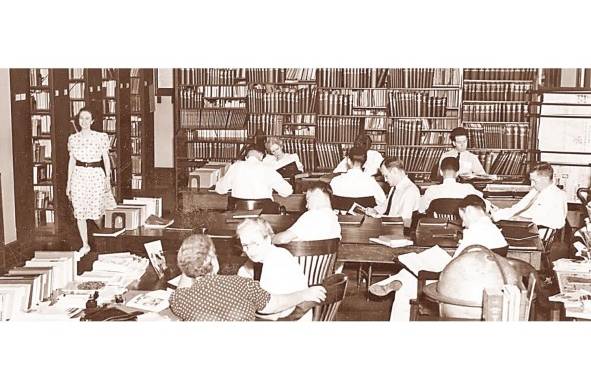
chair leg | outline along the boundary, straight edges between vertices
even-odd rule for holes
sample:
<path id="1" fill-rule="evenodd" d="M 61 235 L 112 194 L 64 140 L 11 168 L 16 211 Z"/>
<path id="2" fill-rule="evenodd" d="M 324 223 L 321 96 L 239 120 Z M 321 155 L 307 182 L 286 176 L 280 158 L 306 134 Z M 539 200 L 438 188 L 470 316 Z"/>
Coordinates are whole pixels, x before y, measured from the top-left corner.
<path id="1" fill-rule="evenodd" d="M 357 269 L 357 291 L 359 292 L 360 287 L 361 283 L 361 277 L 363 264 L 361 263 L 360 263 Z"/>
<path id="2" fill-rule="evenodd" d="M 366 283 L 366 287 L 365 291 L 366 297 L 366 301 L 369 301 L 369 286 L 371 285 L 372 275 L 372 265 L 371 262 L 368 266 L 367 278 Z"/>

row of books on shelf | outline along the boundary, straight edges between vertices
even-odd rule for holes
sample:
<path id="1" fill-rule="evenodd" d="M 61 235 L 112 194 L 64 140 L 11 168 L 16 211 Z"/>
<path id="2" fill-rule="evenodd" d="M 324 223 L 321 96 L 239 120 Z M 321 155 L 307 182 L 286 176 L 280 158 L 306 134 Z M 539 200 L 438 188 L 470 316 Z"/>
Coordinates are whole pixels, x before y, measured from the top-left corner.
<path id="1" fill-rule="evenodd" d="M 470 83 L 463 86 L 463 100 L 484 101 L 524 101 L 529 100 L 529 92 L 532 88 L 532 84 L 526 83 Z"/>
<path id="2" fill-rule="evenodd" d="M 444 144 L 449 144 L 449 136 L 448 130 L 431 130 L 425 120 L 417 119 L 411 120 L 397 120 L 390 123 L 388 127 L 388 135 L 389 143 L 393 145 L 418 145 L 425 144 L 424 136 L 432 134 L 436 136 L 429 136 L 430 140 L 438 139 L 447 140 Z"/>
<path id="3" fill-rule="evenodd" d="M 229 129 L 240 129 L 245 127 L 248 116 L 247 110 L 225 110 L 204 109 L 200 110 L 180 110 L 180 123 L 182 128 L 206 128 Z"/>
<path id="4" fill-rule="evenodd" d="M 130 77 L 135 78 L 139 77 L 140 73 L 140 69 L 138 68 L 131 68 L 130 71 Z"/>
<path id="5" fill-rule="evenodd" d="M 131 140 L 131 150 L 132 154 L 141 154 L 142 150 L 142 139 L 137 137 L 132 137 Z"/>
<path id="6" fill-rule="evenodd" d="M 141 190 L 142 188 L 143 177 L 139 174 L 137 175 L 133 175 L 132 173 L 131 182 L 131 186 L 132 190 Z"/>
<path id="7" fill-rule="evenodd" d="M 31 91 L 31 107 L 32 111 L 43 110 L 50 110 L 50 93 L 46 91 Z"/>
<path id="8" fill-rule="evenodd" d="M 379 131 L 374 131 L 369 130 L 365 131 L 366 136 L 367 135 L 371 138 L 372 142 L 372 146 L 378 144 L 385 144 L 387 139 L 387 136 L 385 132 Z"/>
<path id="9" fill-rule="evenodd" d="M 116 114 L 117 102 L 116 100 L 103 100 L 103 114 L 111 115 Z"/>
<path id="10" fill-rule="evenodd" d="M 520 122 L 527 121 L 528 117 L 528 104 L 518 103 L 504 103 L 482 104 L 471 104 L 465 103 L 463 107 L 463 120 L 466 121 L 502 122 Z"/>
<path id="11" fill-rule="evenodd" d="M 259 113 L 271 112 L 282 113 L 314 113 L 315 107 L 316 91 L 309 88 L 298 88 L 300 89 L 289 91 L 279 91 L 269 92 L 258 89 L 248 91 L 248 107 L 250 112 Z"/>
<path id="12" fill-rule="evenodd" d="M 45 68 L 33 68 L 29 70 L 29 82 L 30 86 L 35 87 L 44 87 L 49 86 L 49 69 Z"/>
<path id="13" fill-rule="evenodd" d="M 316 146 L 318 169 L 324 170 L 329 169 L 331 170 L 339 164 L 342 159 L 342 154 L 341 152 L 342 148 L 342 144 L 331 143 L 317 142 Z"/>
<path id="14" fill-rule="evenodd" d="M 285 83 L 301 81 L 313 82 L 316 78 L 316 68 L 248 68 L 246 71 L 246 78 L 249 84 L 260 84 L 281 83 Z"/>
<path id="15" fill-rule="evenodd" d="M 292 136 L 297 136 L 316 137 L 316 125 L 293 125 L 286 124 L 287 127 L 284 130 L 283 135 Z"/>
<path id="16" fill-rule="evenodd" d="M 388 95 L 388 107 L 390 116 L 397 117 L 416 117 L 420 116 L 435 117 L 445 117 L 447 113 L 448 100 L 447 96 L 434 96 L 428 92 L 419 91 L 415 92 L 401 91 L 390 91 Z"/>
<path id="17" fill-rule="evenodd" d="M 141 101 L 141 96 L 137 95 L 131 95 L 130 98 L 130 110 L 133 112 L 141 112 L 142 108 Z"/>
<path id="18" fill-rule="evenodd" d="M 114 117 L 107 117 L 103 118 L 103 128 L 102 126 L 103 131 L 114 132 L 118 131 L 117 130 L 117 119 Z"/>
<path id="19" fill-rule="evenodd" d="M 287 138 L 283 140 L 284 144 L 283 149 L 288 153 L 295 153 L 299 156 L 305 171 L 310 171 L 314 169 L 316 160 L 316 153 L 315 140 L 308 138 Z"/>
<path id="20" fill-rule="evenodd" d="M 320 90 L 318 94 L 319 113 L 323 115 L 353 115 L 353 109 L 352 96 L 349 94 L 340 90 Z"/>
<path id="21" fill-rule="evenodd" d="M 388 86 L 395 88 L 430 88 L 440 86 L 458 86 L 461 82 L 461 75 L 459 69 L 449 68 L 400 68 L 396 69 L 388 69 Z"/>
<path id="22" fill-rule="evenodd" d="M 373 88 L 384 87 L 388 73 L 388 69 L 372 68 L 319 68 L 317 71 L 317 80 L 318 86 L 339 88 L 343 87 L 360 88 Z"/>
<path id="23" fill-rule="evenodd" d="M 290 114 L 282 115 L 266 113 L 267 114 L 259 114 L 253 113 L 249 115 L 248 124 L 248 133 L 251 134 L 258 132 L 269 135 L 281 135 L 283 127 L 296 126 L 307 126 L 307 124 L 314 125 L 316 121 L 316 115 L 312 114 Z"/>
<path id="24" fill-rule="evenodd" d="M 464 68 L 464 81 L 469 80 L 511 80 L 534 81 L 536 76 L 536 68 Z"/>
<path id="25" fill-rule="evenodd" d="M 118 71 L 118 69 L 114 68 L 102 68 L 101 71 L 101 76 L 103 80 L 108 80 L 117 79 Z"/>
<path id="26" fill-rule="evenodd" d="M 79 79 L 83 79 L 85 76 L 84 68 L 69 68 L 68 71 L 69 79 L 72 80 Z"/>
<path id="27" fill-rule="evenodd" d="M 199 85 L 216 84 L 235 84 L 239 77 L 239 69 L 224 69 L 202 68 L 182 68 L 179 72 L 179 83 L 182 85 L 191 85 L 195 84 Z"/>
<path id="28" fill-rule="evenodd" d="M 75 82 L 70 82 L 69 85 L 69 96 L 70 98 L 79 99 L 84 99 L 85 93 L 85 83 L 82 81 L 79 81 Z"/>
<path id="29" fill-rule="evenodd" d="M 41 209 L 46 208 L 53 208 L 53 186 L 46 185 L 44 186 L 36 186 L 34 191 L 35 197 L 35 208 Z"/>
<path id="30" fill-rule="evenodd" d="M 111 151 L 117 147 L 117 137 L 116 133 L 106 133 L 108 134 L 109 142 L 109 147 Z"/>
<path id="31" fill-rule="evenodd" d="M 71 118 L 75 118 L 78 114 L 81 109 L 86 106 L 86 102 L 81 100 L 71 100 L 70 103 L 70 116 Z"/>
<path id="32" fill-rule="evenodd" d="M 243 143 L 208 142 L 207 142 L 194 142 L 190 143 L 187 143 L 187 159 L 206 159 L 208 160 L 213 159 L 227 161 L 233 160 L 237 158 L 241 149 L 244 147 Z"/>
<path id="33" fill-rule="evenodd" d="M 35 252 L 34 257 L 26 261 L 23 266 L 11 268 L 6 275 L 0 276 L 0 320 L 4 321 L 22 319 L 25 314 L 37 309 L 42 302 L 49 300 L 55 290 L 64 288 L 73 281 L 77 273 L 77 261 L 75 252 Z"/>
<path id="34" fill-rule="evenodd" d="M 520 280 L 517 285 L 511 284 L 507 284 L 500 287 L 488 287 L 483 290 L 483 319 L 486 321 L 528 321 L 530 316 L 531 306 L 534 295 L 536 279 L 531 273 L 527 287 Z"/>
<path id="35" fill-rule="evenodd" d="M 34 217 L 34 221 L 35 227 L 41 227 L 46 226 L 46 225 L 55 223 L 55 214 L 53 209 L 47 209 L 45 210 L 35 210 Z"/>
<path id="36" fill-rule="evenodd" d="M 131 115 L 131 136 L 134 137 L 140 137 L 142 133 L 141 134 L 142 128 L 142 117 L 138 115 Z"/>
<path id="37" fill-rule="evenodd" d="M 33 136 L 40 136 L 47 135 L 51 133 L 51 115 L 31 115 L 32 133 Z"/>
<path id="38" fill-rule="evenodd" d="M 524 123 L 518 124 L 489 124 L 469 123 L 464 125 L 468 132 L 469 144 L 469 148 L 493 148 L 516 149 L 523 149 L 527 147 L 527 136 L 529 129 L 529 125 Z"/>
<path id="39" fill-rule="evenodd" d="M 387 157 L 393 157 L 401 159 L 404 162 L 407 172 L 430 172 L 436 163 L 437 164 L 445 148 L 428 148 L 401 146 L 388 146 L 386 150 Z"/>
<path id="40" fill-rule="evenodd" d="M 46 162 L 51 159 L 52 151 L 52 145 L 50 140 L 40 139 L 33 142 L 33 163 L 42 163 Z"/>
<path id="41" fill-rule="evenodd" d="M 118 80 L 103 80 L 102 83 L 102 87 L 104 92 L 104 96 L 107 97 L 114 98 L 116 97 L 117 81 Z"/>
<path id="42" fill-rule="evenodd" d="M 525 175 L 527 171 L 527 153 L 520 151 L 513 151 L 501 150 L 495 157 L 495 153 L 489 152 L 480 152 L 479 155 L 481 162 L 484 160 L 483 166 L 485 170 L 491 174 L 504 175 Z"/>
<path id="43" fill-rule="evenodd" d="M 142 171 L 142 160 L 141 156 L 131 156 L 131 158 L 132 174 L 139 175 L 141 175 Z"/>
<path id="44" fill-rule="evenodd" d="M 136 95 L 140 94 L 141 79 L 138 76 L 140 75 L 131 75 L 130 73 L 130 92 L 132 95 Z"/>
<path id="45" fill-rule="evenodd" d="M 248 134 L 248 129 L 209 129 L 207 130 L 186 130 L 187 137 L 187 141 L 212 140 L 233 140 L 246 141 Z"/>
<path id="46" fill-rule="evenodd" d="M 33 185 L 40 184 L 52 180 L 53 176 L 53 171 L 51 163 L 45 163 L 41 164 L 33 164 Z"/>
<path id="47" fill-rule="evenodd" d="M 363 127 L 363 118 L 346 117 L 342 118 L 320 117 L 318 121 L 317 135 L 318 141 L 327 142 L 353 142 Z"/>

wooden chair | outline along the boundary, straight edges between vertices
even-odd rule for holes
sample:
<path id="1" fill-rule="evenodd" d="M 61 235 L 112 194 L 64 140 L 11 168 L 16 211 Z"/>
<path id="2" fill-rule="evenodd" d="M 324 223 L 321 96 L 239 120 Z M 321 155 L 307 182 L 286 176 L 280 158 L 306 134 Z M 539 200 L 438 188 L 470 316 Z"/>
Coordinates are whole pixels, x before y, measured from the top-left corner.
<path id="1" fill-rule="evenodd" d="M 440 272 L 419 271 L 417 285 L 417 299 L 411 300 L 410 321 L 422 321 L 429 320 L 436 321 L 441 319 L 439 316 L 439 307 L 438 302 L 433 301 L 425 295 L 424 290 L 427 281 L 439 279 Z M 551 319 L 559 318 L 559 314 L 554 313 L 557 309 L 557 305 L 550 305 L 546 293 L 542 287 L 542 282 L 538 273 L 532 265 L 522 260 L 507 258 L 508 262 L 517 272 L 522 278 L 524 285 L 528 284 L 529 275 L 533 274 L 536 279 L 536 285 L 529 320 L 536 320 L 536 308 L 547 308 Z M 492 250 L 500 255 L 506 247 Z"/>
<path id="2" fill-rule="evenodd" d="M 236 198 L 229 195 L 227 209 L 228 211 L 241 210 L 248 210 L 263 209 L 262 214 L 280 214 L 280 206 L 276 203 L 269 199 L 246 199 Z"/>
<path id="3" fill-rule="evenodd" d="M 340 240 L 337 238 L 334 239 L 311 241 L 295 241 L 285 244 L 279 246 L 289 250 L 292 255 L 297 258 L 299 265 L 308 279 L 308 286 L 321 284 L 325 278 L 334 273 L 335 265 L 337 256 L 337 252 Z"/>
<path id="4" fill-rule="evenodd" d="M 557 234 L 558 230 L 553 228 L 549 228 L 544 226 L 537 226 L 540 233 L 540 237 L 542 241 L 543 247 L 543 251 L 541 255 L 541 260 L 544 272 L 548 277 L 552 277 L 552 266 L 550 263 L 550 254 L 555 238 Z"/>
<path id="5" fill-rule="evenodd" d="M 591 199 L 590 192 L 591 194 L 591 188 L 579 188 L 576 193 L 578 198 L 580 199 L 582 205 L 585 206 L 588 204 Z"/>
<path id="6" fill-rule="evenodd" d="M 430 217 L 439 218 L 454 222 L 462 221 L 459 215 L 458 206 L 462 199 L 446 198 L 438 198 L 440 199 L 435 199 L 431 202 L 427 211 L 426 215 Z"/>
<path id="7" fill-rule="evenodd" d="M 311 309 L 313 310 L 313 321 L 334 321 L 339 307 L 345 296 L 348 280 L 347 275 L 339 273 L 328 276 L 322 283 L 326 290 L 326 298 L 322 303 L 304 302 L 296 306 L 295 310 L 287 317 L 280 319 L 280 321 L 293 321 L 298 320 Z"/>
<path id="8" fill-rule="evenodd" d="M 345 197 L 334 195 L 331 196 L 331 202 L 333 209 L 340 210 L 348 211 L 354 203 L 356 203 L 364 207 L 375 207 L 376 205 L 375 198 L 372 196 L 355 198 Z"/>

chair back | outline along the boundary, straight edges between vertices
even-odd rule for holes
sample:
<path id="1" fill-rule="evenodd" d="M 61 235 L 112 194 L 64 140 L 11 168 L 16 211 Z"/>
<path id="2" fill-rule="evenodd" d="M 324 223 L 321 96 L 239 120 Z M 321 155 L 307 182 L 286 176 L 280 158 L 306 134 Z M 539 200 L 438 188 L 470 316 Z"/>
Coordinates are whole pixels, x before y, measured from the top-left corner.
<path id="1" fill-rule="evenodd" d="M 375 199 L 373 196 L 353 198 L 334 195 L 331 196 L 331 202 L 333 209 L 346 211 L 350 209 L 354 202 L 364 207 L 375 207 L 376 205 Z"/>
<path id="2" fill-rule="evenodd" d="M 431 217 L 444 219 L 450 221 L 460 221 L 461 219 L 459 215 L 458 206 L 462 199 L 446 198 L 440 198 L 438 199 L 434 199 L 430 204 L 426 214 Z"/>
<path id="3" fill-rule="evenodd" d="M 348 279 L 345 274 L 339 273 L 341 274 L 334 274 L 327 277 L 322 284 L 326 290 L 326 299 L 320 304 L 313 308 L 313 321 L 334 321 L 339 307 L 345 296 Z"/>
<path id="4" fill-rule="evenodd" d="M 580 200 L 582 205 L 585 206 L 588 204 L 591 199 L 590 195 L 589 195 L 591 192 L 591 188 L 578 188 L 576 194 L 577 196 Z"/>
<path id="5" fill-rule="evenodd" d="M 539 231 L 540 233 L 540 237 L 542 241 L 544 249 L 544 253 L 547 254 L 549 253 L 551 249 L 556 235 L 557 229 L 545 227 L 543 226 L 538 226 Z"/>
<path id="6" fill-rule="evenodd" d="M 506 245 L 506 246 L 499 248 L 497 248 L 491 249 L 491 251 L 501 256 L 506 257 L 507 257 L 508 253 L 509 245 Z"/>
<path id="7" fill-rule="evenodd" d="M 249 210 L 263 209 L 262 213 L 267 214 L 279 214 L 280 210 L 278 204 L 269 199 L 246 199 L 236 198 L 229 195 L 227 209 L 228 211 L 241 210 Z"/>
<path id="8" fill-rule="evenodd" d="M 297 260 L 308 281 L 309 286 L 321 284 L 325 278 L 334 273 L 335 264 L 340 239 L 336 239 L 309 241 L 295 241 L 279 246 L 288 250 Z"/>

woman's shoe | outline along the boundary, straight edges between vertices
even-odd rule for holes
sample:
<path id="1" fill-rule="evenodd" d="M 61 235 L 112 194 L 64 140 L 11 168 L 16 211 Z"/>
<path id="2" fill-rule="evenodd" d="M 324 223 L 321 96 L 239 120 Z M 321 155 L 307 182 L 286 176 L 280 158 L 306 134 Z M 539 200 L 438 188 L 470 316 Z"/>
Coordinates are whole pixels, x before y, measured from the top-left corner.
<path id="1" fill-rule="evenodd" d="M 84 246 L 78 250 L 78 254 L 80 259 L 84 257 L 85 255 L 89 253 L 91 249 L 90 246 L 86 245 Z"/>
<path id="2" fill-rule="evenodd" d="M 402 283 L 398 280 L 392 280 L 385 283 L 382 283 L 385 281 L 379 282 L 374 284 L 369 287 L 369 292 L 374 295 L 382 297 L 387 295 L 393 291 L 396 291 L 402 287 Z"/>

